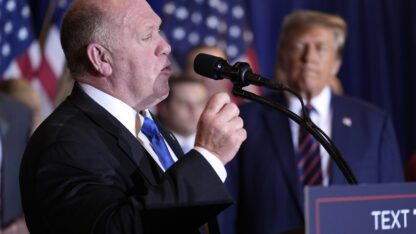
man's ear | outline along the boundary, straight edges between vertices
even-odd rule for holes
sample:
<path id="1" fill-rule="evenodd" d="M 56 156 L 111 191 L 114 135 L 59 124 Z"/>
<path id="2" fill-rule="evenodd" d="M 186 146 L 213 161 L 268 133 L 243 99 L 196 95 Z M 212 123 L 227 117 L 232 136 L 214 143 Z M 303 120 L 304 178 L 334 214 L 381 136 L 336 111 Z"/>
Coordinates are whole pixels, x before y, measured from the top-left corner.
<path id="1" fill-rule="evenodd" d="M 95 71 L 96 72 L 102 76 L 106 77 L 111 75 L 112 74 L 112 70 L 111 55 L 107 49 L 99 44 L 96 43 L 92 43 L 88 45 L 87 50 L 87 55 L 92 67 Z"/>
<path id="2" fill-rule="evenodd" d="M 339 70 L 342 62 L 342 61 L 340 58 L 336 60 L 333 64 L 331 70 L 331 72 L 334 77 L 337 76 Z"/>

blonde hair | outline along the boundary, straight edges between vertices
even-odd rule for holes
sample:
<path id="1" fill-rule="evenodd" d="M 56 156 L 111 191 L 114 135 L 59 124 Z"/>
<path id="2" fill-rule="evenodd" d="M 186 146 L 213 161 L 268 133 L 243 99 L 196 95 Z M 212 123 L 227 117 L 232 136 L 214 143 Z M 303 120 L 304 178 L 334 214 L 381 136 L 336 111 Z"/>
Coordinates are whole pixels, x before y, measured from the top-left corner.
<path id="1" fill-rule="evenodd" d="M 324 27 L 329 29 L 333 32 L 337 48 L 337 53 L 340 58 L 343 53 L 347 31 L 347 24 L 340 16 L 320 12 L 307 10 L 298 10 L 286 16 L 283 22 L 280 34 L 279 49 L 286 48 L 287 44 L 290 39 L 291 33 L 297 30 L 311 27 L 315 26 L 319 26 Z"/>

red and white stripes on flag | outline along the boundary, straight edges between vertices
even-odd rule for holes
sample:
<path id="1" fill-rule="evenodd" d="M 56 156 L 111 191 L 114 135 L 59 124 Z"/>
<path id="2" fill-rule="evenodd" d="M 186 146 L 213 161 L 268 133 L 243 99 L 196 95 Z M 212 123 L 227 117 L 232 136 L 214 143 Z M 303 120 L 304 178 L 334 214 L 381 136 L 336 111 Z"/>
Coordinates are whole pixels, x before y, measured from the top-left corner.
<path id="1" fill-rule="evenodd" d="M 65 58 L 60 43 L 58 26 L 64 12 L 69 5 L 71 1 L 59 1 L 59 3 L 52 1 L 45 1 L 39 6 L 45 6 L 45 13 L 47 6 L 54 6 L 49 9 L 51 16 L 43 22 L 47 35 L 42 47 L 34 31 L 34 23 L 30 6 L 28 0 L 9 0 L 0 2 L 0 6 L 2 14 L 0 21 L 0 30 L 4 30 L 0 37 L 0 47 L 1 51 L 0 56 L 0 76 L 2 79 L 23 78 L 29 81 L 40 96 L 41 100 L 41 113 L 44 118 L 52 112 L 55 99 L 59 79 L 63 74 L 65 67 Z"/>
<path id="2" fill-rule="evenodd" d="M 54 24 L 50 29 L 43 49 L 42 60 L 39 69 L 38 76 L 39 84 L 41 90 L 43 94 L 42 100 L 45 104 L 43 111 L 46 113 L 50 113 L 52 110 L 54 101 L 56 96 L 58 83 L 58 79 L 63 75 L 65 67 L 65 57 L 60 44 L 59 30 Z M 51 104 L 47 106 L 46 104 Z"/>

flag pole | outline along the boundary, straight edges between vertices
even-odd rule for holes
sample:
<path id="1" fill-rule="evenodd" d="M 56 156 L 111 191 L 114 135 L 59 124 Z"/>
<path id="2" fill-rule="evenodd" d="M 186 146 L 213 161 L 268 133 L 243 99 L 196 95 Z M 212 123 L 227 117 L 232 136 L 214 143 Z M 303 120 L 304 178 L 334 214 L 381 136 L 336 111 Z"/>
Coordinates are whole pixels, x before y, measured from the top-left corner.
<path id="1" fill-rule="evenodd" d="M 43 49 L 45 45 L 47 36 L 51 23 L 53 19 L 53 14 L 57 4 L 57 1 L 55 0 L 49 0 L 48 8 L 43 22 L 42 25 L 38 40 L 40 45 L 40 47 L 43 51 Z"/>

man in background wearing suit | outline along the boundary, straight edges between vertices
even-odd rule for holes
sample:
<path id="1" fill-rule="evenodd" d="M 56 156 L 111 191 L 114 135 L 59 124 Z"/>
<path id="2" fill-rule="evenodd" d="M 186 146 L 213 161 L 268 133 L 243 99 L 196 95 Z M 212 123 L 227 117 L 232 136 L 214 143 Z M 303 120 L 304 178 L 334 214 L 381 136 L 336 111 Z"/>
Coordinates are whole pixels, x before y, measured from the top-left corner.
<path id="1" fill-rule="evenodd" d="M 178 141 L 184 153 L 190 152 L 194 145 L 198 122 L 202 112 L 206 105 L 208 98 L 207 90 L 201 80 L 194 77 L 191 77 L 184 75 L 172 77 L 169 80 L 170 91 L 168 97 L 158 105 L 158 116 L 162 121 L 165 127 L 169 129 L 174 135 Z"/>
<path id="2" fill-rule="evenodd" d="M 16 100 L 9 97 L 4 94 L 0 94 L 0 233 L 5 234 L 11 234 L 20 233 L 18 234 L 28 233 L 24 220 L 21 202 L 19 184 L 19 170 L 24 150 L 32 130 L 32 114 L 29 108 Z"/>
<path id="3" fill-rule="evenodd" d="M 311 119 L 317 125 L 335 142 L 360 183 L 374 183 L 397 182 L 403 180 L 402 164 L 394 131 L 390 118 L 384 112 L 369 104 L 350 97 L 334 95 L 329 88 L 330 80 L 335 77 L 340 67 L 346 32 L 346 23 L 338 16 L 311 11 L 297 11 L 286 17 L 281 32 L 278 56 L 280 80 L 301 95 L 307 107 Z M 223 233 L 254 234 L 274 234 L 304 226 L 303 190 L 305 186 L 325 186 L 347 183 L 337 166 L 331 161 L 327 152 L 306 132 L 283 114 L 261 104 L 251 103 L 241 107 L 241 115 L 244 121 L 248 136 L 237 156 L 229 165 L 227 183 L 237 203 L 225 211 L 222 218 Z M 268 97 L 285 105 L 293 112 L 301 115 L 301 105 L 294 96 L 277 94 Z"/>
<path id="4" fill-rule="evenodd" d="M 148 109 L 167 97 L 169 91 L 168 80 L 171 74 L 171 67 L 168 58 L 171 48 L 161 36 L 159 30 L 161 21 L 145 0 L 76 0 L 65 15 L 61 29 L 61 41 L 72 76 L 76 82 L 71 94 L 35 131 L 25 151 L 20 172 L 20 179 L 24 212 L 30 232 L 34 234 L 41 233 L 81 234 L 86 233 L 108 234 L 125 233 L 198 233 L 201 226 L 209 226 L 209 233 L 216 233 L 215 216 L 232 202 L 223 183 L 226 176 L 224 165 L 233 158 L 246 135 L 237 105 L 231 103 L 228 95 L 221 93 L 211 98 L 201 116 L 194 149 L 184 155 L 173 135 L 169 133 L 154 120 Z"/>

